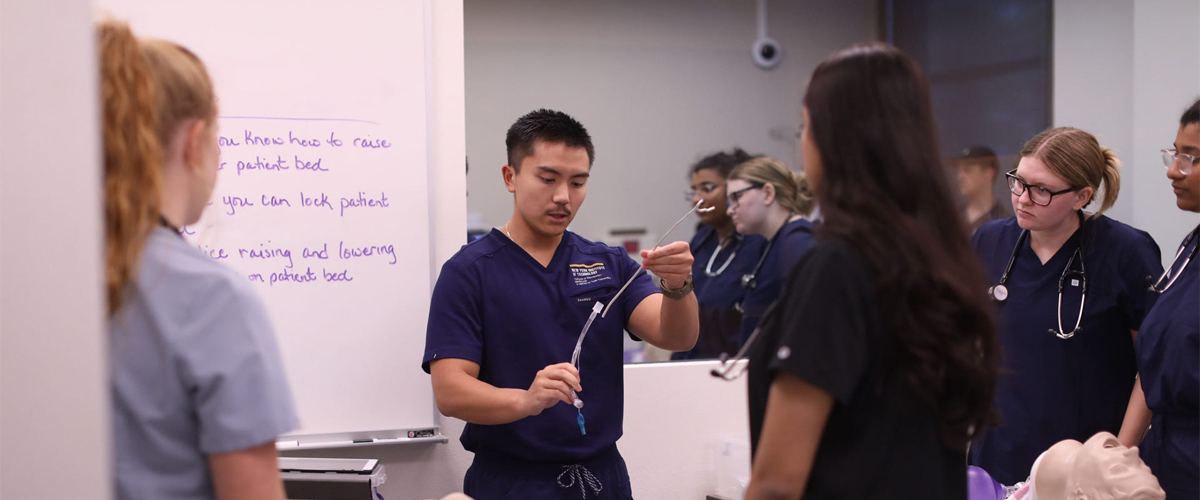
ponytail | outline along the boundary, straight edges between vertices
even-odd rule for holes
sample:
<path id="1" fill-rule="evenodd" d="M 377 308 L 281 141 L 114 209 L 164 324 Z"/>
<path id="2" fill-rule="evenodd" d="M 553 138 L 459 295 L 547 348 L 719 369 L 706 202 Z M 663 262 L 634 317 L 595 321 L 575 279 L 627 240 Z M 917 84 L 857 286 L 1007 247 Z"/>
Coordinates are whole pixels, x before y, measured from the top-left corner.
<path id="1" fill-rule="evenodd" d="M 156 95 L 153 81 L 145 63 L 139 44 L 126 23 L 115 21 L 103 21 L 97 26 L 103 123 L 105 216 L 105 275 L 109 314 L 115 313 L 123 305 L 126 289 L 135 276 L 146 238 L 160 217 L 160 166 L 162 155 L 156 132 L 157 119 L 155 111 Z"/>
<path id="2" fill-rule="evenodd" d="M 1100 209 L 1092 217 L 1098 216 L 1106 211 L 1114 205 L 1118 197 L 1120 186 L 1120 161 L 1111 149 L 1103 148 L 1102 151 L 1104 159 L 1104 167 L 1101 174 L 1104 193 Z"/>
<path id="3" fill-rule="evenodd" d="M 796 203 L 797 213 L 806 217 L 811 214 L 815 206 L 814 195 L 812 191 L 811 185 L 804 172 L 796 172 L 792 171 L 792 176 L 797 188 L 797 193 L 795 197 Z"/>
<path id="4" fill-rule="evenodd" d="M 753 158 L 738 165 L 730 174 L 728 178 L 732 180 L 738 179 L 763 185 L 770 184 L 774 187 L 776 199 L 782 207 L 791 213 L 806 216 L 810 214 L 814 206 L 813 196 L 805 174 L 791 171 L 781 162 L 775 159 L 763 156 Z"/>

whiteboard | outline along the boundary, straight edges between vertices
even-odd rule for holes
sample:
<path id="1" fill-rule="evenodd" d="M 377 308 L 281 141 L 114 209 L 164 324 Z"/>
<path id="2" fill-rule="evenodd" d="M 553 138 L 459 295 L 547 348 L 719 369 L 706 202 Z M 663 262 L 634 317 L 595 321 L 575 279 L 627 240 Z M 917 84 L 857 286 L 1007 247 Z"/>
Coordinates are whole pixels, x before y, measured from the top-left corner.
<path id="1" fill-rule="evenodd" d="M 424 0 L 250 1 L 217 0 L 173 2 L 154 0 L 98 0 L 100 13 L 129 21 L 136 35 L 165 38 L 185 45 L 205 61 L 219 97 L 221 168 L 212 200 L 198 224 L 184 228 L 186 238 L 205 253 L 242 274 L 264 298 L 274 324 L 300 420 L 300 428 L 280 441 L 308 444 L 405 436 L 407 430 L 436 428 L 430 382 L 420 368 L 431 283 L 427 116 L 426 4 Z"/>

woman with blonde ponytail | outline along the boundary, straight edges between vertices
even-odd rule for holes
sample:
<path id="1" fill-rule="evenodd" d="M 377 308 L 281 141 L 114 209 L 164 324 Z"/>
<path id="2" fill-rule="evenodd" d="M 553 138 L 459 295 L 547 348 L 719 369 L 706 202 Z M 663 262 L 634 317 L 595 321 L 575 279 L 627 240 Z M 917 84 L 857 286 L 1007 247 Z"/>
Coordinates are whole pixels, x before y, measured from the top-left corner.
<path id="1" fill-rule="evenodd" d="M 747 340 L 768 308 L 777 298 L 790 270 L 815 243 L 813 236 L 814 226 L 806 217 L 813 211 L 814 201 L 805 175 L 791 171 L 780 161 L 767 157 L 757 157 L 738 165 L 730 174 L 726 185 L 727 209 L 739 233 L 767 238 L 766 248 L 753 268 L 742 276 L 741 284 L 746 290 L 741 306 L 743 315 L 739 338 L 739 345 Z"/>
<path id="2" fill-rule="evenodd" d="M 977 437 L 971 448 L 971 461 L 1005 485 L 1025 480 L 1036 457 L 1059 441 L 1069 439 L 1083 441 L 1100 432 L 1118 433 L 1123 445 L 1136 446 L 1138 437 L 1122 423 L 1127 419 L 1140 420 L 1133 386 L 1137 373 L 1133 342 L 1148 309 L 1147 277 L 1161 273 L 1159 248 L 1147 233 L 1101 215 L 1116 202 L 1120 188 L 1120 162 L 1112 151 L 1101 146 L 1091 133 L 1063 126 L 1039 133 L 1023 146 L 1017 168 L 1006 174 L 1016 217 L 984 223 L 972 240 L 990 275 L 988 294 L 999 313 L 999 338 L 1005 354 L 994 403 L 1005 423 Z M 1099 198 L 1096 212 L 1084 211 Z"/>
<path id="3" fill-rule="evenodd" d="M 106 276 L 110 318 L 112 413 L 115 485 L 117 499 L 284 499 L 277 463 L 275 437 L 294 428 L 296 419 L 270 322 L 263 306 L 245 280 L 182 240 L 179 227 L 197 222 L 212 193 L 218 170 L 216 97 L 203 63 L 190 50 L 163 40 L 138 40 L 124 23 L 108 21 L 97 25 L 103 106 Z"/>

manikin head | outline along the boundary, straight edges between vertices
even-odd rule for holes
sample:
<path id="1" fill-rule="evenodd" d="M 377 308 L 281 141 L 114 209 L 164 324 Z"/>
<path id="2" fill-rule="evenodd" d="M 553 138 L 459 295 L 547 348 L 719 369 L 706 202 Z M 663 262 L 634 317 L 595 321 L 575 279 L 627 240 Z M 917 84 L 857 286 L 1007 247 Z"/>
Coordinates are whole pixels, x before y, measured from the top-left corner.
<path id="1" fill-rule="evenodd" d="M 1112 433 L 1100 432 L 1082 444 L 1074 440 L 1065 440 L 1057 443 L 1039 457 L 1031 470 L 1032 500 L 1163 500 L 1165 495 L 1156 478 L 1140 458 L 1136 447 L 1131 448 L 1123 447 Z"/>

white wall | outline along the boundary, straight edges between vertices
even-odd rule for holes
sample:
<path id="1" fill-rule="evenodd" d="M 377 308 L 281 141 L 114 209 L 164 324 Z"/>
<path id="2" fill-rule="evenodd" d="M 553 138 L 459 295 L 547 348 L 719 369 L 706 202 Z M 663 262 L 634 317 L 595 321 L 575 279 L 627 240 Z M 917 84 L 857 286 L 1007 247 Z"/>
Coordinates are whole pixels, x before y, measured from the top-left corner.
<path id="1" fill-rule="evenodd" d="M 107 355 L 104 322 L 100 184 L 99 123 L 90 2 L 86 0 L 48 0 L 39 2 L 4 0 L 0 5 L 0 499 L 111 499 L 110 472 Z"/>
<path id="2" fill-rule="evenodd" d="M 1121 160 L 1133 159 L 1133 37 L 1132 24 L 1134 4 L 1128 0 L 1057 0 L 1054 5 L 1053 50 L 1053 126 L 1072 126 L 1086 130 L 1096 135 L 1102 145 L 1113 149 Z M 1112 218 L 1132 224 L 1133 210 L 1133 177 L 1127 164 L 1120 197 L 1108 214 Z"/>
<path id="3" fill-rule="evenodd" d="M 1200 97 L 1200 0 L 1136 0 L 1134 11 L 1134 60 L 1131 72 L 1134 76 L 1133 113 L 1133 141 L 1136 160 L 1128 162 L 1129 169 L 1135 172 L 1133 195 L 1134 207 L 1133 225 L 1149 232 L 1156 240 L 1162 250 L 1165 265 L 1169 263 L 1185 234 L 1200 222 L 1200 215 L 1179 210 L 1160 159 L 1160 149 L 1171 148 L 1178 131 L 1179 118 L 1185 108 Z"/>
<path id="4" fill-rule="evenodd" d="M 755 1 L 683 0 L 576 2 L 549 0 L 475 0 L 466 2 L 467 147 L 470 163 L 468 208 L 489 227 L 500 227 L 512 214 L 512 196 L 502 187 L 500 168 L 505 162 L 504 132 L 520 115 L 539 107 L 554 108 L 576 116 L 592 134 L 597 154 L 586 201 L 570 229 L 586 237 L 616 243 L 607 232 L 613 228 L 648 228 L 655 240 L 689 207 L 682 197 L 690 164 L 710 153 L 735 146 L 777 157 L 797 170 L 794 132 L 800 113 L 800 99 L 811 70 L 828 54 L 849 44 L 876 38 L 876 1 L 870 0 L 831 2 L 770 1 L 769 34 L 781 43 L 785 55 L 779 66 L 766 72 L 753 64 L 749 51 L 756 36 Z M 684 224 L 672 234 L 673 241 L 690 239 L 693 224 Z"/>
<path id="5" fill-rule="evenodd" d="M 1178 210 L 1160 159 L 1159 149 L 1170 148 L 1178 129 L 1178 117 L 1200 92 L 1200 5 L 1196 0 L 1056 0 L 1054 6 L 1054 125 L 1074 126 L 1096 133 L 1103 144 L 1116 150 L 1124 164 L 1120 197 L 1110 216 L 1151 233 L 1163 251 L 1164 263 L 1169 261 L 1184 234 L 1200 220 L 1195 214 Z"/>

